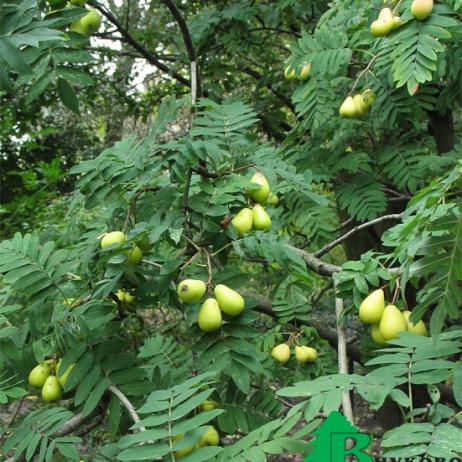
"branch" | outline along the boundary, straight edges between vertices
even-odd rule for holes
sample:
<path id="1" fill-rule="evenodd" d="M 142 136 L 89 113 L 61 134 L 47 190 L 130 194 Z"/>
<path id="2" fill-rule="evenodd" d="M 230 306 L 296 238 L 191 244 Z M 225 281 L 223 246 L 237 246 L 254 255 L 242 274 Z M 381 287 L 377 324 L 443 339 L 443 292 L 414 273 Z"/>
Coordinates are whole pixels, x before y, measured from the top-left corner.
<path id="1" fill-rule="evenodd" d="M 341 267 L 336 265 L 324 262 L 315 255 L 289 244 L 286 244 L 286 248 L 287 247 L 295 252 L 304 260 L 307 267 L 320 275 L 325 276 L 332 276 L 333 274 L 341 271 Z"/>
<path id="2" fill-rule="evenodd" d="M 112 13 L 99 4 L 95 3 L 94 7 L 102 13 L 111 23 L 115 25 L 128 44 L 129 44 L 135 49 L 149 62 L 159 69 L 189 88 L 191 85 L 189 81 L 180 74 L 172 70 L 167 66 L 161 62 L 159 57 L 145 48 L 137 41 L 133 37 L 130 33 L 117 19 Z"/>
<path id="3" fill-rule="evenodd" d="M 115 386 L 111 384 L 110 386 L 109 384 L 108 390 L 114 394 L 121 402 L 126 409 L 129 414 L 134 422 L 137 423 L 141 420 L 140 419 L 135 409 L 131 403 L 125 395 Z M 140 426 L 142 427 L 139 427 L 140 432 L 142 432 L 146 430 L 145 426 Z"/>
<path id="4" fill-rule="evenodd" d="M 346 233 L 330 243 L 329 243 L 319 250 L 314 253 L 313 255 L 318 258 L 322 256 L 344 241 L 357 232 L 364 229 L 385 221 L 390 220 L 399 220 L 403 218 L 403 213 L 398 214 L 392 214 L 383 216 L 362 224 L 354 227 Z"/>

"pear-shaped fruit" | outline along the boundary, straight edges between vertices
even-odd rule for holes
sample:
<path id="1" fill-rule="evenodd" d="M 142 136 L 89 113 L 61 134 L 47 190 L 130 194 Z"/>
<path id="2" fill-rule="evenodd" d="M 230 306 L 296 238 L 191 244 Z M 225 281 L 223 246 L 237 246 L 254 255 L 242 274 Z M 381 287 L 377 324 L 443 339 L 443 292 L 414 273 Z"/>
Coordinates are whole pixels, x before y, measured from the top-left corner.
<path id="1" fill-rule="evenodd" d="M 253 224 L 253 217 L 252 210 L 248 208 L 244 208 L 239 211 L 237 215 L 231 220 L 231 223 L 236 230 L 237 230 L 239 234 L 243 234 L 247 233 L 252 230 Z"/>
<path id="2" fill-rule="evenodd" d="M 118 247 L 122 246 L 125 242 L 126 241 L 126 237 L 124 233 L 120 231 L 115 231 L 107 233 L 102 237 L 100 244 L 101 248 L 105 249 L 111 246 L 115 246 L 117 244 Z"/>
<path id="3" fill-rule="evenodd" d="M 339 112 L 339 113 L 342 117 L 351 118 L 358 116 L 357 111 L 357 107 L 353 98 L 354 97 L 348 96 L 344 101 L 340 107 Z"/>
<path id="4" fill-rule="evenodd" d="M 423 20 L 427 18 L 431 15 L 433 8 L 434 4 L 433 0 L 413 0 L 411 7 L 411 13 L 419 20 Z"/>
<path id="5" fill-rule="evenodd" d="M 403 25 L 404 23 L 400 16 L 394 16 L 393 19 L 393 30 L 397 29 Z"/>
<path id="6" fill-rule="evenodd" d="M 62 389 L 58 379 L 55 375 L 50 375 L 46 380 L 42 388 L 42 397 L 44 401 L 51 402 L 56 401 L 60 399 L 62 395 Z"/>
<path id="7" fill-rule="evenodd" d="M 287 80 L 291 80 L 295 79 L 296 75 L 296 71 L 290 66 L 286 66 L 285 70 L 284 71 L 284 76 Z"/>
<path id="8" fill-rule="evenodd" d="M 222 325 L 222 317 L 219 305 L 217 301 L 213 298 L 209 298 L 204 301 L 201 307 L 198 316 L 198 324 L 201 330 L 205 332 L 210 332 L 218 330 Z"/>
<path id="9" fill-rule="evenodd" d="M 302 68 L 297 78 L 299 79 L 297 80 L 303 81 L 307 79 L 308 78 L 311 71 L 311 63 L 306 63 Z"/>
<path id="10" fill-rule="evenodd" d="M 176 458 L 180 458 L 192 452 L 194 448 L 194 446 L 188 446 L 174 452 L 174 454 Z M 182 440 L 185 437 L 185 433 L 181 433 L 177 435 L 172 437 L 173 442 Z"/>
<path id="11" fill-rule="evenodd" d="M 381 10 L 378 17 L 379 20 L 389 20 L 394 18 L 394 16 L 392 11 L 390 8 L 386 7 Z"/>
<path id="12" fill-rule="evenodd" d="M 381 334 L 385 341 L 397 338 L 399 333 L 407 330 L 407 323 L 402 313 L 395 305 L 389 305 L 385 307 L 379 326 L 379 329 Z"/>
<path id="13" fill-rule="evenodd" d="M 122 304 L 130 304 L 134 302 L 136 297 L 130 294 L 129 292 L 122 289 L 120 289 L 116 292 L 116 296 Z"/>
<path id="14" fill-rule="evenodd" d="M 266 230 L 270 229 L 272 224 L 270 217 L 266 211 L 260 204 L 256 204 L 252 209 L 253 221 L 253 228 L 257 230 Z"/>
<path id="15" fill-rule="evenodd" d="M 290 357 L 290 349 L 289 347 L 285 342 L 274 347 L 271 352 L 271 356 L 278 362 L 282 364 L 286 364 L 289 361 Z"/>
<path id="16" fill-rule="evenodd" d="M 371 331 L 371 336 L 374 341 L 378 344 L 382 346 L 384 346 L 387 344 L 381 333 L 378 325 L 373 325 Z"/>
<path id="17" fill-rule="evenodd" d="M 272 192 L 271 191 L 267 200 L 267 203 L 271 205 L 276 206 L 279 204 L 279 199 L 278 195 Z"/>
<path id="18" fill-rule="evenodd" d="M 65 371 L 61 371 L 60 368 L 62 360 L 63 359 L 60 359 L 57 364 L 56 369 L 56 374 L 58 378 L 59 384 L 64 388 L 66 382 L 71 372 L 75 365 L 76 364 L 71 364 Z"/>
<path id="19" fill-rule="evenodd" d="M 218 407 L 218 403 L 212 400 L 205 400 L 202 404 L 201 406 L 201 410 L 205 412 L 207 411 L 211 411 L 217 408 Z"/>
<path id="20" fill-rule="evenodd" d="M 85 36 L 89 36 L 88 35 L 87 29 L 82 26 L 80 19 L 79 20 L 72 22 L 69 27 L 69 30 L 73 32 L 78 33 Z"/>
<path id="21" fill-rule="evenodd" d="M 135 266 L 141 263 L 143 256 L 143 254 L 140 248 L 136 245 L 134 245 L 132 249 L 128 250 L 125 252 L 128 257 L 127 260 L 127 264 L 131 266 Z"/>
<path id="22" fill-rule="evenodd" d="M 225 313 L 231 316 L 236 316 L 240 315 L 243 311 L 245 307 L 245 302 L 242 296 L 237 292 L 223 284 L 218 284 L 214 289 L 214 294 L 217 301 L 221 310 Z"/>
<path id="23" fill-rule="evenodd" d="M 366 103 L 362 94 L 355 94 L 353 98 L 356 108 L 357 115 L 360 116 L 364 115 L 367 111 L 369 107 Z"/>
<path id="24" fill-rule="evenodd" d="M 410 320 L 411 312 L 407 310 L 403 312 L 403 315 L 407 323 L 407 330 L 417 335 L 423 336 L 427 336 L 428 334 L 427 329 L 425 323 L 421 320 L 420 320 L 415 324 L 413 324 Z"/>
<path id="25" fill-rule="evenodd" d="M 216 429 L 212 426 L 210 426 L 210 427 L 202 436 L 200 442 L 200 446 L 216 446 L 219 444 L 220 440 L 219 435 Z"/>
<path id="26" fill-rule="evenodd" d="M 86 30 L 88 35 L 95 33 L 101 25 L 102 18 L 100 13 L 94 9 L 90 9 L 88 13 L 80 19 L 82 25 Z"/>
<path id="27" fill-rule="evenodd" d="M 36 388 L 41 388 L 44 384 L 46 380 L 51 374 L 51 369 L 49 364 L 42 362 L 34 367 L 29 374 L 28 379 L 30 385 Z"/>
<path id="28" fill-rule="evenodd" d="M 372 106 L 376 99 L 376 96 L 373 90 L 369 89 L 365 89 L 362 94 L 363 100 L 366 105 L 368 108 Z"/>
<path id="29" fill-rule="evenodd" d="M 261 172 L 256 172 L 251 179 L 251 182 L 261 186 L 257 189 L 252 189 L 248 191 L 249 196 L 256 202 L 262 204 L 267 200 L 270 192 L 270 187 L 268 182 L 265 176 Z"/>
<path id="30" fill-rule="evenodd" d="M 295 349 L 295 357 L 298 362 L 302 364 L 314 362 L 317 358 L 317 351 L 314 349 L 310 347 L 304 346 L 296 346 Z"/>
<path id="31" fill-rule="evenodd" d="M 370 29 L 371 33 L 375 36 L 378 37 L 382 37 L 387 35 L 390 33 L 394 26 L 394 22 L 393 18 L 389 19 L 378 19 L 371 24 Z"/>
<path id="32" fill-rule="evenodd" d="M 186 279 L 181 281 L 177 288 L 177 292 L 178 296 L 182 301 L 190 303 L 197 302 L 202 298 L 206 291 L 206 285 L 203 281 L 199 280 L 191 279 Z"/>
<path id="33" fill-rule="evenodd" d="M 369 324 L 379 324 L 382 318 L 385 308 L 384 293 L 382 289 L 377 289 L 364 299 L 360 306 L 359 311 L 359 317 L 362 322 Z"/>

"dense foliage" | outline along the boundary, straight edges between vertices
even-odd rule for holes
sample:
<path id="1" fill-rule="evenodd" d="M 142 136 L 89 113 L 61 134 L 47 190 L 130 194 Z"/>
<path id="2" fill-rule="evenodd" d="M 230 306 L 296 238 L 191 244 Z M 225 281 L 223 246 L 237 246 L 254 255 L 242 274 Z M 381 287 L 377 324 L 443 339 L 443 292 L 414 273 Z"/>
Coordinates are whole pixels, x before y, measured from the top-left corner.
<path id="1" fill-rule="evenodd" d="M 391 457 L 453 457 L 462 454 L 462 231 L 460 114 L 462 26 L 460 0 L 437 1 L 429 17 L 419 21 L 411 13 L 411 0 L 388 3 L 403 23 L 383 37 L 375 37 L 368 29 L 384 5 L 378 1 L 312 1 L 122 2 L 75 2 L 62 9 L 52 1 L 12 0 L 0 6 L 0 41 L 1 147 L 4 239 L 0 244 L 0 400 L 9 414 L 0 429 L 1 456 L 13 460 L 175 461 L 263 461 L 286 454 L 305 456 L 311 450 L 310 437 L 332 410 L 339 409 L 361 426 L 361 405 L 348 409 L 351 395 L 377 413 L 379 449 Z M 357 317 L 364 298 L 380 287 L 389 303 L 411 312 L 412 325 L 421 320 L 429 327 L 429 336 L 401 331 L 379 346 Z M 243 295 L 246 309 L 238 316 L 219 311 L 224 323 L 206 333 L 198 317 L 203 301 L 222 283 Z M 250 231 L 239 233 L 232 220 L 242 208 L 256 208 L 261 201 L 272 222 Z M 49 399 L 31 386 L 29 372 L 38 365 L 61 380 L 56 397 Z M 346 98 L 369 91 L 376 96 L 368 111 L 351 118 L 340 117 L 339 109 Z M 308 361 L 275 361 L 274 346 L 282 344 L 313 347 L 318 355 Z M 182 279 L 204 280 L 208 293 L 193 303 L 182 302 L 176 289 Z M 103 27 L 91 38 L 74 31 L 91 6 L 103 16 Z M 254 173 L 263 173 L 277 199 L 270 201 L 255 199 Z M 312 64 L 308 77 L 283 80 L 286 66 L 298 75 L 305 64 Z M 220 445 L 203 439 L 212 424 L 220 433 Z M 126 236 L 106 247 L 101 239 L 114 230 Z M 383 412 L 400 416 L 390 424 Z"/>

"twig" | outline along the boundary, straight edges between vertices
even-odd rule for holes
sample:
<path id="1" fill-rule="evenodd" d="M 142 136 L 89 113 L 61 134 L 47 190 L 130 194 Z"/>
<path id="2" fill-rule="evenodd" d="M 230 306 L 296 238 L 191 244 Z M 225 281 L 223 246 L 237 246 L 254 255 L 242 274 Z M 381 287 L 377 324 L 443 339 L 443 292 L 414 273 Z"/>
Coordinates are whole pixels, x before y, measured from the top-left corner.
<path id="1" fill-rule="evenodd" d="M 333 274 L 341 271 L 341 267 L 339 266 L 324 262 L 313 254 L 310 253 L 302 249 L 300 249 L 289 244 L 286 244 L 286 247 L 295 252 L 303 259 L 307 267 L 320 275 L 327 276 L 332 276 Z"/>
<path id="2" fill-rule="evenodd" d="M 403 218 L 403 213 L 398 214 L 392 214 L 383 216 L 362 224 L 354 227 L 346 233 L 333 241 L 329 243 L 319 250 L 312 255 L 319 258 L 347 239 L 354 234 L 359 231 L 375 225 L 382 222 L 390 220 L 399 220 Z"/>
<path id="3" fill-rule="evenodd" d="M 121 402 L 126 409 L 132 419 L 135 423 L 139 423 L 140 419 L 135 409 L 131 403 L 128 399 L 122 392 L 122 391 L 112 384 L 108 386 L 108 390 L 116 396 Z M 143 425 L 139 427 L 140 432 L 146 431 L 146 429 Z"/>
<path id="4" fill-rule="evenodd" d="M 213 277 L 212 267 L 211 256 L 207 249 L 204 248 L 202 249 L 206 256 L 207 264 L 208 277 L 206 285 L 209 287 L 211 286 Z"/>
<path id="5" fill-rule="evenodd" d="M 149 265 L 159 268 L 162 268 L 162 266 L 161 264 L 150 260 L 144 259 L 143 258 L 142 262 Z"/>

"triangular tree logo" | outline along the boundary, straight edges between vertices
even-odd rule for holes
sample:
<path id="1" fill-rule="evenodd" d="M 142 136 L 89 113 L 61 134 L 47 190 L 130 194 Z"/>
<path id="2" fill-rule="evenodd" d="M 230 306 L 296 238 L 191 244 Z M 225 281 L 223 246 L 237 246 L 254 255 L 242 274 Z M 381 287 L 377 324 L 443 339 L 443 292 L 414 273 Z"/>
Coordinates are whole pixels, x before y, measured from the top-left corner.
<path id="1" fill-rule="evenodd" d="M 353 425 L 339 411 L 333 411 L 323 423 L 313 434 L 316 438 L 311 444 L 312 449 L 309 455 L 305 458 L 305 462 L 345 462 L 348 456 L 354 456 L 353 460 L 360 462 L 373 462 L 373 457 L 363 451 L 369 446 L 371 439 L 370 435 L 360 433 L 358 429 Z"/>

